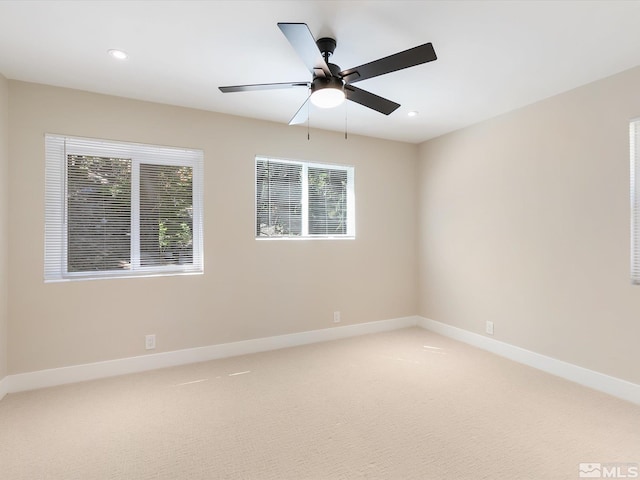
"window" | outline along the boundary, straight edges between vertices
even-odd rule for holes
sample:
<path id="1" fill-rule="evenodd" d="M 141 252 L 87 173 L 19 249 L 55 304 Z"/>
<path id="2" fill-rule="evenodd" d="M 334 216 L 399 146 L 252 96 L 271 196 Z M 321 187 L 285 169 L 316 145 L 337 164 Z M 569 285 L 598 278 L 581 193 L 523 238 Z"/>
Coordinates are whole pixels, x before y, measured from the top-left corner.
<path id="1" fill-rule="evenodd" d="M 45 281 L 52 281 L 203 272 L 202 197 L 203 151 L 50 135 L 46 135 L 45 212 Z"/>
<path id="2" fill-rule="evenodd" d="M 283 238 L 355 238 L 355 226 L 354 167 L 320 164 L 305 162 L 256 157 L 256 238 L 274 237 Z"/>
<path id="3" fill-rule="evenodd" d="M 630 187 L 631 201 L 631 280 L 633 284 L 640 284 L 640 119 L 635 119 L 630 122 L 630 151 L 631 183 Z"/>

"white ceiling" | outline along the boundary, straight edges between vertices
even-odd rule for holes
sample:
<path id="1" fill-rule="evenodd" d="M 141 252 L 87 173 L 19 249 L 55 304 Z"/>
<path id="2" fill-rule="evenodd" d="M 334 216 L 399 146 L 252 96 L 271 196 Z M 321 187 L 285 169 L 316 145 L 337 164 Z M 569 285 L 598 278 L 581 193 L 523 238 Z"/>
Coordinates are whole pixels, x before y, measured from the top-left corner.
<path id="1" fill-rule="evenodd" d="M 403 105 L 389 117 L 347 101 L 348 132 L 417 143 L 610 75 L 640 65 L 640 1 L 398 1 L 40 1 L 18 1 L 0 0 L 0 71 L 6 78 L 35 82 L 287 123 L 307 97 L 305 88 L 222 94 L 217 86 L 311 80 L 309 73 L 277 26 L 277 22 L 306 22 L 315 37 L 332 36 L 339 43 L 331 61 L 346 69 L 431 41 L 439 58 L 433 62 L 360 82 L 356 85 Z M 310 127 L 342 131 L 345 127 L 345 106 L 330 110 L 311 109 Z M 106 54 L 112 47 L 129 52 L 130 59 L 119 62 Z M 421 112 L 416 118 L 406 116 L 411 109 Z"/>

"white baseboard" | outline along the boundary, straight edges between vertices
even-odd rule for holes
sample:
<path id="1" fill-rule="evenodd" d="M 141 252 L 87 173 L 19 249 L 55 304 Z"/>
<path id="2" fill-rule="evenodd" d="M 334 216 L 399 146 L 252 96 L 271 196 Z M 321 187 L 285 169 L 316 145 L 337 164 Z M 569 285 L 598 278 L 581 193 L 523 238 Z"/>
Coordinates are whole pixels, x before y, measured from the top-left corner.
<path id="1" fill-rule="evenodd" d="M 631 402 L 640 405 L 640 385 L 613 377 L 521 348 L 478 334 L 436 321 L 422 317 L 418 317 L 417 325 L 425 329 L 477 347 L 554 375 Z"/>
<path id="2" fill-rule="evenodd" d="M 297 333 L 235 342 L 93 363 L 11 375 L 0 381 L 0 400 L 8 393 L 17 392 L 133 373 L 223 358 L 339 339 L 415 326 L 440 334 L 591 388 L 640 405 L 640 385 L 613 377 L 549 357 L 449 325 L 419 316 L 405 317 Z"/>
<path id="3" fill-rule="evenodd" d="M 2 400 L 9 392 L 9 377 L 6 377 L 1 380 L 0 381 L 0 400 Z"/>
<path id="4" fill-rule="evenodd" d="M 7 392 L 11 393 L 126 374 L 193 363 L 314 343 L 398 329 L 417 325 L 419 316 L 406 317 L 351 325 L 229 343 L 140 356 L 87 364 L 38 371 L 12 375 L 3 380 Z M 3 386 L 0 382 L 0 399 Z"/>

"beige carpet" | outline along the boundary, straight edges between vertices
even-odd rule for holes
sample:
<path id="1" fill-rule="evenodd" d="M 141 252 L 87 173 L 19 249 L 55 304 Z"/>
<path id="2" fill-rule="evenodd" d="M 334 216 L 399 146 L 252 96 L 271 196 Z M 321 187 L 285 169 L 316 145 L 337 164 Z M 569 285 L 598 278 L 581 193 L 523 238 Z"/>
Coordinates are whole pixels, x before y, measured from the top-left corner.
<path id="1" fill-rule="evenodd" d="M 578 479 L 580 463 L 620 463 L 625 470 L 640 462 L 640 408 L 418 328 L 397 331 L 23 393 L 8 395 L 0 404 L 0 479 L 361 479 Z"/>

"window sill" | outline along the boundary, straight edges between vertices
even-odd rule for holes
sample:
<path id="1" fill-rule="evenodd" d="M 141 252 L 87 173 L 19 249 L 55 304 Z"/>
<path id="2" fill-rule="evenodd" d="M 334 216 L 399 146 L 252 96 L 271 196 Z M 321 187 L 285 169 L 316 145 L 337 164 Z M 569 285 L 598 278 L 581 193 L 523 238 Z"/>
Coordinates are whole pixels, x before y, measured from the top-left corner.
<path id="1" fill-rule="evenodd" d="M 292 236 L 260 236 L 255 238 L 255 240 L 260 241 L 275 241 L 280 240 L 289 241 L 320 240 L 355 240 L 355 236 Z"/>
<path id="2" fill-rule="evenodd" d="M 125 274 L 115 273 L 113 275 L 107 274 L 98 276 L 78 275 L 70 275 L 58 278 L 48 278 L 44 280 L 44 283 L 57 283 L 66 282 L 87 281 L 104 280 L 141 278 L 160 277 L 166 277 L 190 275 L 203 275 L 205 271 L 188 271 L 190 272 L 181 271 L 169 272 L 165 271 L 163 272 L 150 272 Z"/>

